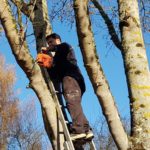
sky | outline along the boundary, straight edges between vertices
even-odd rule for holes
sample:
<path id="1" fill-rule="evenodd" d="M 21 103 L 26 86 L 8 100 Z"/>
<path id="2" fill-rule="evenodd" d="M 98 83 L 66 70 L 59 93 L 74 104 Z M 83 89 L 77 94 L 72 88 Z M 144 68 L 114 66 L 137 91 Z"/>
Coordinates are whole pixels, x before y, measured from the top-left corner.
<path id="1" fill-rule="evenodd" d="M 120 51 L 114 46 L 111 47 L 111 40 L 110 43 L 110 47 L 107 43 L 106 39 L 103 35 L 107 35 L 109 40 L 109 37 L 107 33 L 107 30 L 101 31 L 95 28 L 94 32 L 97 51 L 102 66 L 107 80 L 108 80 L 111 92 L 114 98 L 120 114 L 122 118 L 123 117 L 129 118 L 130 117 L 128 93 L 127 88 L 125 75 L 124 70 L 122 57 Z M 53 31 L 54 32 L 58 33 L 61 37 L 63 42 L 67 42 L 68 43 L 74 48 L 76 57 L 78 62 L 78 64 L 84 77 L 86 86 L 86 91 L 83 96 L 82 100 L 82 104 L 83 110 L 85 114 L 91 125 L 93 125 L 103 116 L 102 113 L 100 105 L 96 96 L 94 92 L 88 76 L 84 66 L 83 61 L 78 42 L 76 30 L 74 25 L 71 30 L 70 27 L 66 24 L 62 24 L 58 21 L 54 21 L 52 25 Z M 14 65 L 16 72 L 15 95 L 22 101 L 26 101 L 34 98 L 36 102 L 36 106 L 38 111 L 39 117 L 39 122 L 43 125 L 39 102 L 33 90 L 31 89 L 26 88 L 29 82 L 26 76 L 22 70 L 17 64 L 9 46 L 7 40 L 4 36 L 4 32 L 3 34 L 0 38 L 0 53 L 4 55 L 6 60 L 6 63 Z M 32 36 L 28 38 L 30 51 L 33 57 L 36 58 L 36 50 L 35 41 L 33 37 Z M 150 58 L 150 53 L 148 45 L 146 45 L 148 58 Z M 28 34 L 32 32 L 32 28 L 29 24 L 28 29 Z M 147 42 L 148 36 L 145 36 L 145 42 Z"/>

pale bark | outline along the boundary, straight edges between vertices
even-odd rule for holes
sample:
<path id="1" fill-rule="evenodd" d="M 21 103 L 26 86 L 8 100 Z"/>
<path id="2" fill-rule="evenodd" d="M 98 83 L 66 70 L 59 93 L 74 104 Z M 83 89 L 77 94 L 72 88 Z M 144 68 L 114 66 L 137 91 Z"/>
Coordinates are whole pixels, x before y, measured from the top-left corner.
<path id="1" fill-rule="evenodd" d="M 89 17 L 88 6 L 87 8 L 88 2 L 88 0 L 80 1 L 82 0 L 75 0 L 74 3 L 74 7 L 76 19 L 77 32 L 78 34 L 80 47 L 82 52 L 83 57 L 85 66 L 88 74 L 92 83 L 94 90 L 98 98 L 103 110 L 103 112 L 106 118 L 111 133 L 118 148 L 122 150 L 126 150 L 128 146 L 128 139 L 121 122 L 119 116 L 113 97 L 110 91 L 109 86 L 106 79 L 101 66 L 99 63 L 98 57 L 96 53 L 96 49 L 95 45 Z"/>
<path id="2" fill-rule="evenodd" d="M 46 36 L 52 33 L 52 29 L 50 24 L 49 22 L 48 11 L 47 4 L 46 0 L 36 0 L 36 10 L 35 8 L 32 16 L 31 21 L 33 25 L 33 28 L 36 41 L 37 52 L 39 52 L 41 51 L 41 47 L 46 46 Z M 57 120 L 57 122 L 55 122 L 55 128 L 57 128 L 56 134 L 55 132 L 55 137 L 58 137 L 54 140 L 56 140 L 57 146 L 55 146 L 55 149 L 60 150 L 64 149 L 63 148 L 64 139 L 64 135 L 62 134 L 60 134 L 60 132 L 63 133 L 63 130 L 60 122 L 59 121 L 57 116 L 55 116 Z M 46 69 L 42 69 L 42 70 L 44 77 L 44 78 L 48 85 L 50 79 Z M 45 126 L 48 134 L 48 132 L 49 132 L 49 129 L 46 122 L 47 122 L 46 120 L 47 116 L 43 115 L 43 117 L 45 122 Z M 48 135 L 50 140 L 51 140 L 51 135 L 49 134 Z M 59 128 L 60 131 L 58 131 Z"/>
<path id="3" fill-rule="evenodd" d="M 131 111 L 132 133 L 133 145 L 131 148 L 135 150 L 136 149 L 141 149 L 146 150 L 150 149 L 150 95 L 150 77 L 147 57 L 142 34 L 139 15 L 138 8 L 138 1 L 136 0 L 132 0 L 128 1 L 124 0 L 118 0 L 119 10 L 120 27 L 122 36 L 122 43 L 123 49 L 122 53 L 124 61 L 125 70 L 127 78 L 128 87 L 130 100 Z"/>
<path id="4" fill-rule="evenodd" d="M 53 101 L 52 96 L 50 93 L 44 80 L 40 69 L 31 56 L 29 52 L 25 40 L 23 43 L 20 39 L 16 26 L 16 24 L 14 19 L 12 16 L 10 8 L 6 0 L 1 0 L 0 3 L 0 19 L 3 27 L 5 31 L 6 36 L 11 47 L 13 53 L 15 57 L 17 62 L 26 74 L 28 78 L 30 81 L 30 87 L 34 90 L 38 97 L 40 101 L 42 109 L 45 113 L 47 118 L 47 125 L 49 128 L 49 132 L 51 139 L 53 148 L 57 147 L 56 138 L 57 140 L 57 131 L 56 120 L 57 122 L 56 116 L 56 112 L 55 105 Z"/>
<path id="5" fill-rule="evenodd" d="M 31 20 L 33 27 L 34 33 L 36 41 L 37 50 L 39 53 L 41 46 L 46 46 L 46 39 L 45 37 L 50 34 L 52 33 L 52 29 L 50 24 L 49 22 L 48 11 L 47 4 L 46 0 L 36 0 L 36 6 L 35 4 L 36 10 L 35 8 L 32 16 L 31 14 L 32 18 L 31 16 Z"/>
<path id="6" fill-rule="evenodd" d="M 29 17 L 31 10 L 32 6 L 33 8 L 32 4 L 26 4 L 24 1 L 20 0 L 11 0 L 14 4 L 15 2 L 15 4 L 18 8 L 19 9 L 27 16 Z"/>
<path id="7" fill-rule="evenodd" d="M 37 52 L 40 52 L 41 47 L 46 46 L 46 42 L 45 37 L 50 34 L 52 33 L 52 29 L 49 21 L 47 4 L 46 0 L 32 0 L 28 5 L 20 0 L 11 0 L 17 7 L 18 8 L 26 15 L 31 22 L 33 26 L 34 33 L 36 41 Z M 54 148 L 56 149 L 63 149 L 64 137 L 64 135 L 62 134 L 59 134 L 58 129 L 63 133 L 63 131 L 60 121 L 58 124 L 58 119 L 57 121 L 55 124 L 55 125 L 57 128 L 57 133 L 55 133 L 57 138 L 58 139 L 54 139 L 57 141 L 57 147 Z M 44 122 L 45 128 L 49 137 L 50 141 L 51 139 L 51 134 L 48 132 L 50 131 L 49 126 L 47 123 L 47 117 L 43 110 L 42 111 Z M 42 70 L 43 75 L 45 80 L 47 84 L 47 86 L 50 79 L 46 69 L 41 68 Z M 27 8 L 26 7 L 26 6 L 31 6 Z M 50 88 L 49 85 L 48 87 Z M 56 117 L 57 119 L 57 116 Z"/>

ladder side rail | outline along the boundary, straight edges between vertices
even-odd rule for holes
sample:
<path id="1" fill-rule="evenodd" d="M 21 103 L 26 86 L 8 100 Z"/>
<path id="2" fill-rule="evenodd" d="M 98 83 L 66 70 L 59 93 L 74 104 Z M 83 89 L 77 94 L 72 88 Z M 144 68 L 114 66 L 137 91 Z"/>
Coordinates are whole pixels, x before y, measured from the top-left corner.
<path id="1" fill-rule="evenodd" d="M 52 96 L 54 100 L 56 107 L 56 108 L 58 115 L 59 120 L 60 120 L 63 127 L 64 132 L 66 140 L 64 144 L 65 150 L 75 150 L 73 143 L 71 139 L 70 134 L 68 130 L 68 128 L 66 124 L 66 121 L 62 112 L 61 106 L 60 106 L 58 98 L 53 84 L 50 78 L 46 69 L 44 67 L 44 72 L 47 79 L 47 84 L 49 88 L 51 93 L 52 93 Z M 95 144 L 94 143 L 92 139 L 90 142 L 88 142 L 90 146 L 90 150 L 96 150 Z"/>
<path id="2" fill-rule="evenodd" d="M 68 128 L 66 124 L 66 122 L 63 115 L 60 104 L 59 103 L 56 92 L 55 91 L 52 81 L 51 81 L 47 71 L 44 67 L 44 72 L 46 76 L 48 83 L 47 83 L 50 90 L 52 94 L 52 96 L 54 100 L 56 106 L 57 114 L 58 112 L 58 117 L 62 124 L 64 131 L 65 137 L 67 141 L 70 148 L 69 150 L 75 150 L 74 147 L 73 143 L 71 139 L 70 134 L 68 130 Z"/>
<path id="3" fill-rule="evenodd" d="M 90 144 L 89 142 L 90 148 L 90 150 L 96 150 L 96 148 L 93 140 L 91 140 Z"/>

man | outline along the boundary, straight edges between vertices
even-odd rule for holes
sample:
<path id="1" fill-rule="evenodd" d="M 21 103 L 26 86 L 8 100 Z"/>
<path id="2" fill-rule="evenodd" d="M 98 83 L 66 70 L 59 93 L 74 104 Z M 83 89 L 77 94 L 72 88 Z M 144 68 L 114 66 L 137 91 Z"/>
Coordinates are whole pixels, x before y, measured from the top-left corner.
<path id="1" fill-rule="evenodd" d="M 61 43 L 61 39 L 59 35 L 55 33 L 52 34 L 46 37 L 47 43 L 48 43 L 48 47 L 47 48 L 43 47 L 42 50 L 43 52 L 53 56 L 53 61 L 52 66 L 48 68 L 48 71 L 50 76 L 52 80 L 54 79 L 58 81 L 58 82 L 62 84 L 62 88 L 63 94 L 67 104 L 67 107 L 72 119 L 72 129 L 71 127 L 72 139 L 74 139 L 84 138 L 88 139 L 93 137 L 93 133 L 91 132 L 89 124 L 83 112 L 81 104 L 81 98 L 83 94 L 85 91 L 85 85 L 83 77 L 78 66 L 77 65 L 77 61 L 75 57 L 74 52 L 72 48 L 69 44 L 65 43 Z"/>

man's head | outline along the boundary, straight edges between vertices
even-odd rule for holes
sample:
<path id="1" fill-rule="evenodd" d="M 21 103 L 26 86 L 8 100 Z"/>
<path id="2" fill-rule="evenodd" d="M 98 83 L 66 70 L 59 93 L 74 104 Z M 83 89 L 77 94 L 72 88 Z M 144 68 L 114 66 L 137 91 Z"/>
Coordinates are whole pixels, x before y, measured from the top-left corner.
<path id="1" fill-rule="evenodd" d="M 61 44 L 61 39 L 59 35 L 55 33 L 52 34 L 47 36 L 46 39 L 47 43 L 48 43 L 50 51 L 51 50 L 53 50 L 56 45 Z"/>

